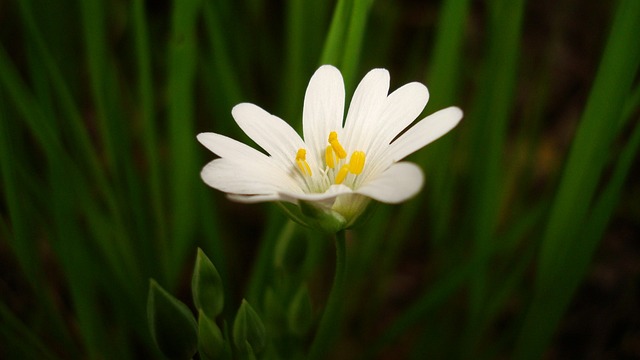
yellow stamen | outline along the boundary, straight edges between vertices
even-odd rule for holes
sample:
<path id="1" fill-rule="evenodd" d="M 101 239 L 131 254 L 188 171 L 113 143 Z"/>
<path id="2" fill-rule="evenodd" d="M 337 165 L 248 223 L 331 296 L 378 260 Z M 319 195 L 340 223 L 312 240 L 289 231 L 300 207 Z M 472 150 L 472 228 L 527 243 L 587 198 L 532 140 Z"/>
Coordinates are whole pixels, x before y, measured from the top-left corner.
<path id="1" fill-rule="evenodd" d="M 296 161 L 297 165 L 301 172 L 305 175 L 311 176 L 312 174 L 311 169 L 309 165 L 306 160 L 306 150 L 302 148 L 300 148 L 297 153 L 296 157 Z"/>
<path id="2" fill-rule="evenodd" d="M 337 134 L 335 131 L 331 131 L 329 135 L 328 141 L 331 145 L 335 153 L 338 157 L 338 158 L 342 159 L 346 158 L 347 154 L 345 150 L 339 142 L 337 138 Z"/>
<path id="3" fill-rule="evenodd" d="M 349 172 L 349 166 L 347 165 L 343 165 L 336 176 L 335 181 L 336 184 L 341 184 L 345 179 Z"/>
<path id="4" fill-rule="evenodd" d="M 335 168 L 335 162 L 334 153 L 333 149 L 331 145 L 328 145 L 325 152 L 325 161 L 327 166 L 332 169 Z"/>
<path id="5" fill-rule="evenodd" d="M 365 162 L 365 153 L 362 151 L 354 151 L 351 156 L 349 164 L 349 171 L 352 173 L 357 175 L 361 173 L 363 169 Z"/>

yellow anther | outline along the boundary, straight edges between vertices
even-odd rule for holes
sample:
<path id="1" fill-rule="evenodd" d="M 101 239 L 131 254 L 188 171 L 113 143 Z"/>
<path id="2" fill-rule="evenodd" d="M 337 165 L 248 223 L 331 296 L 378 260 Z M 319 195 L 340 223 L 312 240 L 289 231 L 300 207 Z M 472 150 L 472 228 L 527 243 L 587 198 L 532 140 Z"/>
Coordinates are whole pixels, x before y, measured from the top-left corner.
<path id="1" fill-rule="evenodd" d="M 365 153 L 362 151 L 354 151 L 351 156 L 349 164 L 349 171 L 352 173 L 357 175 L 361 173 L 363 169 L 365 162 Z"/>
<path id="2" fill-rule="evenodd" d="M 300 148 L 297 153 L 296 157 L 296 161 L 297 165 L 301 172 L 305 175 L 311 176 L 312 174 L 311 169 L 309 165 L 306 160 L 306 150 L 302 148 Z"/>
<path id="3" fill-rule="evenodd" d="M 336 184 L 341 184 L 345 179 L 349 172 L 349 166 L 347 165 L 343 165 L 336 176 L 335 181 Z"/>
<path id="4" fill-rule="evenodd" d="M 335 162 L 334 153 L 333 149 L 331 145 L 328 145 L 325 152 L 325 161 L 327 166 L 332 169 L 335 167 Z"/>
<path id="5" fill-rule="evenodd" d="M 342 159 L 346 158 L 347 154 L 345 150 L 339 142 L 337 138 L 337 134 L 335 131 L 331 131 L 329 135 L 328 142 L 329 142 L 338 158 Z"/>

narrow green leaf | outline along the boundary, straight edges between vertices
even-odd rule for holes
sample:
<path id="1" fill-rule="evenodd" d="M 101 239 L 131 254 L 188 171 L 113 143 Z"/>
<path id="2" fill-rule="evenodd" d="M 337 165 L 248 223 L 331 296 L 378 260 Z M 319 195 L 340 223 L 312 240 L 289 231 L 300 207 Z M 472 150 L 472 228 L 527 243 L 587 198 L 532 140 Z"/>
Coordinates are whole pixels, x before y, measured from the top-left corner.
<path id="1" fill-rule="evenodd" d="M 173 241 L 169 259 L 170 269 L 169 273 L 171 284 L 175 281 L 192 241 L 196 216 L 194 212 L 197 199 L 197 190 L 203 189 L 196 184 L 198 171 L 194 122 L 194 85 L 197 54 L 196 20 L 200 4 L 198 0 L 181 1 L 175 0 L 173 4 L 173 8 L 171 24 L 171 32 L 168 51 L 168 76 L 167 83 L 168 115 L 168 126 L 170 157 L 170 184 L 172 216 L 172 226 L 171 237 Z"/>
<path id="2" fill-rule="evenodd" d="M 593 252 L 583 249 L 595 247 L 600 238 L 588 236 L 589 243 L 585 243 L 584 229 L 589 220 L 588 214 L 593 205 L 597 187 L 601 180 L 604 167 L 610 153 L 609 148 L 620 126 L 624 105 L 640 63 L 640 50 L 636 40 L 640 35 L 640 2 L 632 0 L 623 0 L 619 4 L 603 56 L 565 166 L 561 180 L 542 239 L 534 297 L 519 336 L 514 359 L 535 359 L 541 356 L 551 339 L 555 328 L 567 306 L 576 287 L 582 278 L 584 268 L 590 261 Z M 596 218 L 590 220 L 606 223 L 609 211 L 598 210 Z"/>
<path id="3" fill-rule="evenodd" d="M 349 19 L 354 0 L 339 0 L 335 7 L 330 27 L 326 37 L 320 63 L 319 65 L 326 64 L 331 64 L 336 66 L 340 65 L 339 61 L 343 52 L 343 46 L 348 29 Z"/>

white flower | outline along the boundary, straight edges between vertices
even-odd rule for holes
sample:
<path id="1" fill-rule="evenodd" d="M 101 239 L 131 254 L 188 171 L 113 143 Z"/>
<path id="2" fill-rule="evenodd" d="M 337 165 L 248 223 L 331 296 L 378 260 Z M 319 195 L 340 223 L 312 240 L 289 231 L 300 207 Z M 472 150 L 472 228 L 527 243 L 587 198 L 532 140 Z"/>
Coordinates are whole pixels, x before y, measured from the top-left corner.
<path id="1" fill-rule="evenodd" d="M 210 186 L 227 193 L 231 199 L 246 203 L 273 201 L 309 206 L 341 218 L 342 227 L 348 227 L 364 210 L 371 199 L 386 203 L 399 203 L 415 195 L 423 185 L 423 174 L 419 167 L 412 163 L 399 161 L 448 132 L 462 119 L 462 111 L 456 107 L 449 107 L 424 118 L 399 136 L 424 109 L 429 97 L 428 88 L 417 82 L 408 83 L 389 95 L 389 72 L 384 69 L 372 69 L 362 80 L 355 91 L 344 123 L 345 90 L 341 74 L 335 67 L 326 65 L 319 68 L 311 78 L 305 94 L 303 113 L 303 140 L 291 126 L 281 119 L 250 103 L 242 103 L 233 108 L 232 115 L 242 130 L 264 150 L 268 155 L 233 139 L 214 133 L 200 133 L 196 139 L 219 157 L 205 166 L 201 173 L 202 179 Z"/>

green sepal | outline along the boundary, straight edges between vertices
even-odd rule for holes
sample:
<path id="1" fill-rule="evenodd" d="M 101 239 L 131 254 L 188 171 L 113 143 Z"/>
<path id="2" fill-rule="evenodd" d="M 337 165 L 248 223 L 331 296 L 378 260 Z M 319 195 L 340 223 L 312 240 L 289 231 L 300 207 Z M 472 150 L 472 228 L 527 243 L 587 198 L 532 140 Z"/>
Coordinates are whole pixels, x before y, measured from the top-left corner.
<path id="1" fill-rule="evenodd" d="M 225 343 L 223 335 L 220 329 L 214 320 L 211 319 L 200 309 L 198 320 L 198 349 L 201 359 L 221 359 L 225 348 Z"/>
<path id="2" fill-rule="evenodd" d="M 364 211 L 352 221 L 352 223 L 347 226 L 348 229 L 361 227 L 367 224 L 373 216 L 379 207 L 380 207 L 381 203 L 374 201 L 369 201 Z"/>
<path id="3" fill-rule="evenodd" d="M 348 221 L 340 214 L 338 212 L 320 207 L 313 203 L 304 201 L 299 201 L 299 204 L 302 214 L 314 220 L 318 227 L 327 233 L 334 234 L 341 230 L 345 229 Z"/>
<path id="4" fill-rule="evenodd" d="M 233 339 L 237 349 L 243 353 L 247 350 L 247 346 L 248 344 L 252 354 L 259 354 L 266 348 L 266 330 L 264 325 L 259 316 L 247 301 L 243 299 L 234 321 L 233 328 Z"/>
<path id="5" fill-rule="evenodd" d="M 198 247 L 192 280 L 192 294 L 194 303 L 197 309 L 204 312 L 209 318 L 214 319 L 222 312 L 224 304 L 224 296 L 222 280 L 216 268 L 210 260 L 202 250 Z"/>
<path id="6" fill-rule="evenodd" d="M 341 230 L 347 228 L 348 222 L 341 214 L 328 208 L 322 207 L 315 203 L 303 201 L 299 201 L 297 205 L 285 202 L 280 202 L 278 203 L 292 220 L 304 226 L 320 230 L 328 234 L 334 234 Z"/>
<path id="7" fill-rule="evenodd" d="M 183 303 L 164 290 L 155 280 L 151 279 L 150 284 L 147 302 L 147 309 L 148 325 L 153 339 L 157 346 L 167 358 L 179 360 L 185 359 L 191 359 L 197 351 L 198 341 L 198 333 L 196 321 L 188 307 Z"/>
<path id="8" fill-rule="evenodd" d="M 306 336 L 311 327 L 313 320 L 311 302 L 307 287 L 302 284 L 294 296 L 288 309 L 287 318 L 288 327 L 292 333 L 298 336 Z"/>

